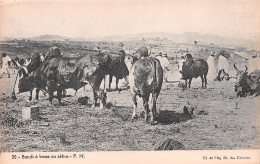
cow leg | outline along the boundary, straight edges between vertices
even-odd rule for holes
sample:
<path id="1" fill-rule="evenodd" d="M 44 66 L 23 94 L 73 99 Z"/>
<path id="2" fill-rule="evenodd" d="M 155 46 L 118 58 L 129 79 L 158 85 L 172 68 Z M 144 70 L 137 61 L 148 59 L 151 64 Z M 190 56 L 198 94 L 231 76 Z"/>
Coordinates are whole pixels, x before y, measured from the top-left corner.
<path id="1" fill-rule="evenodd" d="M 53 91 L 49 91 L 49 103 L 52 104 L 53 96 L 54 91 L 53 93 Z"/>
<path id="2" fill-rule="evenodd" d="M 223 69 L 222 69 L 220 70 L 219 71 L 217 76 L 217 80 L 220 81 L 221 81 L 221 78 L 220 77 Z"/>
<path id="3" fill-rule="evenodd" d="M 124 78 L 127 84 L 128 86 L 129 84 L 128 76 L 125 76 Z"/>
<path id="4" fill-rule="evenodd" d="M 187 88 L 187 78 L 185 81 L 185 88 Z"/>
<path id="5" fill-rule="evenodd" d="M 60 105 L 62 105 L 61 101 L 62 95 L 62 93 L 65 89 L 64 90 L 60 89 L 58 89 L 57 92 L 57 96 L 59 104 Z"/>
<path id="6" fill-rule="evenodd" d="M 192 79 L 193 78 L 189 79 L 189 89 L 191 84 Z"/>
<path id="7" fill-rule="evenodd" d="M 206 89 L 207 87 L 207 76 L 208 75 L 204 74 L 204 85 Z"/>
<path id="8" fill-rule="evenodd" d="M 111 85 L 113 76 L 111 75 L 109 75 L 109 92 L 111 89 Z"/>
<path id="9" fill-rule="evenodd" d="M 101 96 L 100 97 L 100 109 L 103 109 L 106 104 L 107 97 L 106 92 L 105 90 L 101 91 L 100 92 Z"/>
<path id="10" fill-rule="evenodd" d="M 55 89 L 56 84 L 52 81 L 54 80 L 48 80 L 47 83 L 48 92 L 49 96 L 49 104 L 52 105 L 53 96 Z"/>
<path id="11" fill-rule="evenodd" d="M 204 88 L 204 80 L 203 75 L 200 76 L 202 83 L 202 88 Z"/>
<path id="12" fill-rule="evenodd" d="M 160 114 L 160 110 L 157 108 L 156 107 L 156 102 L 159 95 L 159 93 L 155 93 L 153 96 L 153 106 L 152 110 L 154 111 L 155 115 L 159 115 Z"/>
<path id="13" fill-rule="evenodd" d="M 29 101 L 33 100 L 32 99 L 32 95 L 33 89 L 31 90 L 30 91 Z"/>
<path id="14" fill-rule="evenodd" d="M 116 90 L 118 90 L 118 88 L 119 78 L 116 77 Z"/>
<path id="15" fill-rule="evenodd" d="M 37 88 L 36 91 L 36 100 L 40 99 L 39 98 L 39 93 L 40 89 Z"/>
<path id="16" fill-rule="evenodd" d="M 141 98 L 143 98 L 143 103 L 145 114 L 145 120 L 148 121 L 148 117 L 149 105 L 148 103 L 149 99 L 149 93 L 147 97 L 147 95 Z M 154 121 L 153 113 L 151 110 L 151 123 L 155 122 Z"/>
<path id="17" fill-rule="evenodd" d="M 157 99 L 156 94 L 154 94 L 152 95 L 153 101 L 151 113 L 151 124 L 155 123 L 154 122 L 154 118 L 158 115 L 156 114 L 159 114 L 159 111 L 156 110 L 156 101 Z"/>
<path id="18" fill-rule="evenodd" d="M 62 96 L 65 97 L 66 97 L 66 93 L 67 95 L 66 90 L 67 89 L 63 89 L 62 92 Z"/>
<path id="19" fill-rule="evenodd" d="M 136 102 L 136 94 L 132 94 L 132 100 L 133 112 L 131 120 L 132 119 L 133 120 L 136 116 L 137 100 Z"/>
<path id="20" fill-rule="evenodd" d="M 92 107 L 93 108 L 97 106 L 97 98 L 98 100 L 97 96 L 98 97 L 96 92 L 93 88 L 94 100 Z"/>

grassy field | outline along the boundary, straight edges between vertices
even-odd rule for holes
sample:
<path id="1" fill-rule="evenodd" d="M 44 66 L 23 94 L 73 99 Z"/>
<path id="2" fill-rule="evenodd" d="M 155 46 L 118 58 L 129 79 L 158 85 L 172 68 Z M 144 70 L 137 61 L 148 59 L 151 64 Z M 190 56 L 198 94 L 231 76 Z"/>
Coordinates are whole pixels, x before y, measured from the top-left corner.
<path id="1" fill-rule="evenodd" d="M 74 97 L 74 90 L 67 90 L 71 97 L 63 98 L 64 106 L 58 106 L 56 98 L 53 106 L 49 106 L 47 97 L 40 93 L 40 101 L 27 102 L 29 93 L 24 93 L 17 95 L 17 100 L 11 100 L 10 97 L 15 79 L 15 74 L 12 74 L 10 79 L 6 78 L 6 74 L 0 81 L 1 86 L 0 103 L 1 112 L 0 117 L 1 122 L 0 127 L 0 150 L 3 152 L 45 152 L 68 151 L 74 152 L 91 151 L 125 151 L 154 150 L 161 143 L 167 139 L 171 139 L 178 142 L 180 146 L 175 149 L 196 150 L 218 150 L 241 149 L 260 149 L 259 141 L 260 137 L 259 128 L 260 123 L 259 118 L 259 97 L 236 98 L 234 91 L 234 80 L 219 82 L 209 82 L 208 89 L 200 89 L 201 83 L 200 78 L 193 80 L 191 88 L 183 91 L 174 82 L 164 83 L 158 99 L 157 106 L 161 111 L 160 119 L 158 124 L 153 126 L 147 123 L 140 117 L 133 121 L 131 119 L 132 109 L 129 90 L 108 92 L 108 101 L 113 104 L 111 108 L 102 110 L 90 108 L 93 101 L 92 91 L 88 85 L 85 90 L 81 88 Z M 27 56 L 34 50 L 46 52 L 48 48 L 54 45 L 60 48 L 64 54 L 68 54 L 77 52 L 83 53 L 85 47 L 91 47 L 95 43 L 44 43 L 23 42 L 16 44 L 0 45 L 1 52 L 7 52 L 11 56 L 22 55 Z M 170 59 L 171 66 L 169 76 L 169 81 L 175 81 L 177 78 L 177 67 L 174 57 L 181 55 L 174 52 L 180 49 L 179 45 L 166 43 L 161 43 L 161 45 L 152 49 L 155 51 L 167 51 Z M 201 58 L 206 59 L 210 51 L 217 51 L 223 48 L 217 48 L 211 49 L 208 47 L 189 45 L 182 45 L 183 49 L 188 49 L 195 58 Z M 36 105 L 40 107 L 40 120 L 22 120 L 22 107 Z M 188 118 L 183 115 L 182 109 L 188 102 L 195 107 L 195 115 L 193 119 Z M 242 66 L 247 64 L 245 60 L 235 55 L 230 62 L 230 72 L 231 76 L 235 76 L 235 72 L 231 65 L 235 62 Z M 78 103 L 78 97 L 89 96 L 91 100 L 89 105 L 82 105 Z M 143 110 L 142 102 L 138 100 L 138 115 Z M 112 50 L 116 43 L 105 43 Z M 20 49 L 19 46 L 25 46 Z"/>

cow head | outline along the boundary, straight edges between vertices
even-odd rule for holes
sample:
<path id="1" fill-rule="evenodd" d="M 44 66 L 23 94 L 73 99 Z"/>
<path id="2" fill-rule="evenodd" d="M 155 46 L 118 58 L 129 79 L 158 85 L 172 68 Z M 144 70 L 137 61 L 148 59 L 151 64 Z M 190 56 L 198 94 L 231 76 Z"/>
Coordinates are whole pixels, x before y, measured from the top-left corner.
<path id="1" fill-rule="evenodd" d="M 124 50 L 120 50 L 119 53 L 120 54 L 124 56 L 126 55 L 125 51 Z"/>
<path id="2" fill-rule="evenodd" d="M 109 55 L 101 53 L 94 55 L 88 55 L 81 59 L 83 74 L 85 78 L 87 78 L 91 77 L 95 75 L 98 75 L 97 78 L 103 78 L 103 75 L 107 74 L 108 70 L 108 67 L 109 63 L 111 60 L 109 56 Z"/>
<path id="3" fill-rule="evenodd" d="M 247 86 L 248 74 L 247 69 L 248 71 L 248 67 L 246 66 L 245 65 L 246 69 L 244 70 L 239 70 L 236 66 L 236 64 L 234 64 L 234 67 L 237 73 L 236 77 L 237 81 L 236 79 L 235 90 L 236 93 L 237 91 L 238 95 L 241 91 L 242 93 L 242 88 Z"/>
<path id="4" fill-rule="evenodd" d="M 132 55 L 128 54 L 125 56 L 125 57 L 124 61 L 128 69 L 129 72 L 134 62 L 134 57 Z"/>
<path id="5" fill-rule="evenodd" d="M 235 62 L 234 67 L 237 73 L 236 76 L 237 82 L 236 83 L 238 86 L 239 82 L 240 84 L 242 80 L 246 78 L 248 74 L 247 70 L 248 70 L 248 68 L 245 64 L 245 68 L 247 69 L 244 70 L 240 70 L 236 67 L 236 63 Z"/>
<path id="6" fill-rule="evenodd" d="M 189 53 L 185 55 L 185 61 L 193 60 L 193 58 L 191 54 Z"/>
<path id="7" fill-rule="evenodd" d="M 21 66 L 18 70 L 18 74 L 19 78 L 28 77 L 28 72 L 26 68 L 26 67 Z"/>
<path id="8" fill-rule="evenodd" d="M 184 61 L 184 57 L 182 56 L 180 60 L 178 62 L 178 69 L 181 74 L 182 72 L 182 68 Z"/>
<path id="9" fill-rule="evenodd" d="M 55 47 L 51 47 L 47 52 L 44 58 L 45 62 L 47 60 L 49 60 L 55 57 L 59 57 L 62 56 L 60 51 L 59 48 Z"/>

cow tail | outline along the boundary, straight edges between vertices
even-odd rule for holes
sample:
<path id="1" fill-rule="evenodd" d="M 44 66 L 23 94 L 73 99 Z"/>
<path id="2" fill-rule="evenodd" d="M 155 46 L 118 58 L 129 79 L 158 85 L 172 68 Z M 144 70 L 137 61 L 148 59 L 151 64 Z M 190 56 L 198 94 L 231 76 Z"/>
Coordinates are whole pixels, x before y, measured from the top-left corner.
<path id="1" fill-rule="evenodd" d="M 106 75 L 105 73 L 103 78 L 104 82 L 104 93 L 106 93 Z"/>
<path id="2" fill-rule="evenodd" d="M 155 77 L 157 76 L 156 71 L 156 61 L 153 61 L 154 74 L 153 79 L 153 83 L 152 96 L 153 104 L 155 99 L 154 97 L 155 95 L 155 86 L 157 78 Z"/>

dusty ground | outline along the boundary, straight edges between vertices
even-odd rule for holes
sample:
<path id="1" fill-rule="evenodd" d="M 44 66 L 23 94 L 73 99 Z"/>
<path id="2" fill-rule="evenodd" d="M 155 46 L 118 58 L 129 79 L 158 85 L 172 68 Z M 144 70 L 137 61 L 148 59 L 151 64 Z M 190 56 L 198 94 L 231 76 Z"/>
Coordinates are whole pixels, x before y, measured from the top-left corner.
<path id="1" fill-rule="evenodd" d="M 75 152 L 86 151 L 116 151 L 139 150 L 153 150 L 163 141 L 169 138 L 179 142 L 183 145 L 182 149 L 191 150 L 203 150 L 252 149 L 259 149 L 260 134 L 259 108 L 258 104 L 260 97 L 236 98 L 234 92 L 234 80 L 219 82 L 209 82 L 208 89 L 200 89 L 201 83 L 200 79 L 193 80 L 191 89 L 183 90 L 179 89 L 176 82 L 164 83 L 156 105 L 162 112 L 159 123 L 153 126 L 145 122 L 143 118 L 138 118 L 133 121 L 130 120 L 132 112 L 130 94 L 130 90 L 108 92 L 108 101 L 115 105 L 110 109 L 90 109 L 93 99 L 91 89 L 88 87 L 80 89 L 75 97 L 73 90 L 67 90 L 72 97 L 63 98 L 64 106 L 57 106 L 58 103 L 56 98 L 53 106 L 49 106 L 47 98 L 41 92 L 39 101 L 27 102 L 29 93 L 24 93 L 17 95 L 17 101 L 10 100 L 10 97 L 15 79 L 15 74 L 13 74 L 9 80 L 5 75 L 0 81 L 1 86 L 0 101 L 0 118 L 1 122 L 0 127 L 0 150 L 3 152 L 31 152 L 71 151 Z M 32 121 L 26 121 L 22 120 L 22 107 L 36 105 L 40 107 L 40 115 L 41 119 Z M 192 120 L 183 116 L 182 109 L 187 102 L 195 106 L 195 116 Z M 171 65 L 170 81 L 175 81 L 177 77 L 176 73 L 177 67 L 172 60 Z M 90 105 L 80 105 L 77 100 L 83 96 L 90 96 Z M 141 100 L 138 104 L 138 114 L 143 110 Z M 231 67 L 231 75 L 236 74 Z"/>
<path id="2" fill-rule="evenodd" d="M 28 97 L 28 93 L 17 95 L 17 101 L 11 101 L 8 97 L 13 86 L 15 75 L 12 75 L 11 81 L 5 77 L 1 79 L 2 90 L 1 113 L 1 151 L 5 152 L 52 151 L 106 151 L 129 150 L 152 150 L 161 142 L 169 138 L 173 139 L 183 144 L 184 148 L 189 150 L 216 149 L 259 149 L 259 108 L 257 104 L 259 97 L 249 97 L 241 99 L 234 98 L 233 87 L 233 83 L 229 81 L 219 82 L 212 82 L 207 89 L 200 89 L 200 79 L 195 80 L 192 84 L 192 88 L 183 91 L 177 87 L 177 83 L 164 83 L 161 93 L 158 99 L 157 107 L 162 111 L 161 122 L 153 126 L 144 122 L 144 118 L 139 118 L 132 122 L 130 121 L 131 113 L 130 90 L 116 91 L 108 93 L 108 101 L 112 102 L 115 106 L 110 109 L 92 109 L 88 106 L 78 104 L 77 98 L 86 95 L 91 97 L 91 103 L 93 99 L 90 88 L 86 87 L 86 92 L 82 88 L 77 95 L 72 97 L 67 97 L 63 99 L 65 106 L 57 106 L 57 99 L 54 106 L 49 106 L 45 96 L 41 95 L 39 101 L 27 102 Z M 34 104 L 40 106 L 40 112 L 41 120 L 27 122 L 22 120 L 22 107 Z M 191 119 L 182 119 L 181 109 L 188 101 L 195 106 L 195 118 Z M 7 118 L 2 115 L 8 113 L 10 117 L 17 119 L 18 123 L 14 126 L 2 123 Z M 139 102 L 139 112 L 142 111 L 142 102 Z M 73 95 L 73 90 L 68 90 L 69 93 Z M 47 126 L 40 126 L 46 124 L 50 124 Z M 236 102 L 239 103 L 236 109 Z"/>

